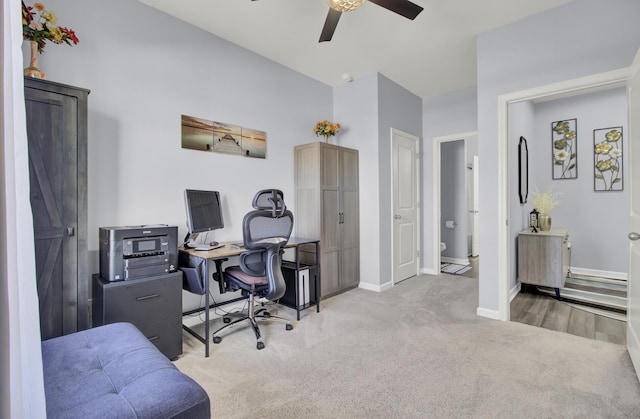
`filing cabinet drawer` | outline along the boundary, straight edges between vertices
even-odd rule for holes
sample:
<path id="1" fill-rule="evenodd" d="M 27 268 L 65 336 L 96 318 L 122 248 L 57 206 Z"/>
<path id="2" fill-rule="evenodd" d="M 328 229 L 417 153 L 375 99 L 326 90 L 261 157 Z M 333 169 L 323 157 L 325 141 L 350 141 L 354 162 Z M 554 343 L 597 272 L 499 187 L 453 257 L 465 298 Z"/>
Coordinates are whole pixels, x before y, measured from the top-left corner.
<path id="1" fill-rule="evenodd" d="M 98 275 L 94 275 L 94 289 L 93 314 L 94 326 L 119 322 L 131 322 L 170 359 L 174 358 L 182 353 L 182 329 L 181 325 L 182 301 L 182 272 L 177 272 L 146 278 L 126 281 L 110 282 L 101 280 Z"/>

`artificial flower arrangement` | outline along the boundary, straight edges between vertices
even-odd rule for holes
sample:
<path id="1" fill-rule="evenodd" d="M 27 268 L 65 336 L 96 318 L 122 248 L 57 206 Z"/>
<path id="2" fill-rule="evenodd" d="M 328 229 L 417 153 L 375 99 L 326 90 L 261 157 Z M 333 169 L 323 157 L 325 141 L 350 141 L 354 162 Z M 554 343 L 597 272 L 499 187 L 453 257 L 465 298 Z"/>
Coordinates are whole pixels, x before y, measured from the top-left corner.
<path id="1" fill-rule="evenodd" d="M 65 27 L 59 26 L 54 26 L 57 22 L 57 17 L 51 12 L 45 9 L 42 3 L 37 2 L 32 6 L 27 6 L 22 1 L 22 11 L 23 39 L 37 43 L 37 49 L 39 53 L 43 52 L 46 40 L 58 44 L 66 43 L 68 45 L 76 45 L 79 41 L 74 31 Z"/>
<path id="2" fill-rule="evenodd" d="M 341 126 L 339 123 L 333 123 L 327 120 L 322 120 L 317 122 L 312 131 L 318 136 L 324 136 L 326 142 L 329 136 L 333 136 L 340 130 Z"/>
<path id="3" fill-rule="evenodd" d="M 531 203 L 535 209 L 536 209 L 543 215 L 550 215 L 550 213 L 554 208 L 561 203 L 556 199 L 559 194 L 555 192 L 553 192 L 549 189 L 543 193 L 540 193 L 536 188 L 532 195 Z"/>

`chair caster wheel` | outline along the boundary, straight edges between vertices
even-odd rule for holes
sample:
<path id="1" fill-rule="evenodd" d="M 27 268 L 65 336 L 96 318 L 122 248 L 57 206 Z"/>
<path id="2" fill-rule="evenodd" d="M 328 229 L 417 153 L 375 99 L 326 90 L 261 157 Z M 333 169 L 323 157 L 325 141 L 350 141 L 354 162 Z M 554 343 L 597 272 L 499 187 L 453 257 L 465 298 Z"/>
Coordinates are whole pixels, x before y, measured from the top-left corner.
<path id="1" fill-rule="evenodd" d="M 226 325 L 227 324 L 231 322 L 231 319 L 227 317 L 223 317 L 223 321 Z"/>
<path id="2" fill-rule="evenodd" d="M 264 349 L 265 346 L 263 342 L 257 342 L 257 349 L 260 350 Z"/>
<path id="3" fill-rule="evenodd" d="M 219 344 L 221 342 L 222 338 L 218 336 L 213 336 L 213 340 L 212 338 L 214 344 Z"/>
<path id="4" fill-rule="evenodd" d="M 286 325 L 286 330 L 289 331 L 293 329 L 293 328 L 292 324 L 288 323 Z"/>

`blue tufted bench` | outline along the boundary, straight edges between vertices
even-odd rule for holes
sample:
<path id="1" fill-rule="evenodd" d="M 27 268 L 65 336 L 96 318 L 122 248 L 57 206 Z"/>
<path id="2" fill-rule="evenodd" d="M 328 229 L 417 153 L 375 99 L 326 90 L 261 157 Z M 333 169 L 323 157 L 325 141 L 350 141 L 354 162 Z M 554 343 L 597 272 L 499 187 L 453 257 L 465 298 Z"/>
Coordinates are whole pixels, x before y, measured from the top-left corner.
<path id="1" fill-rule="evenodd" d="M 210 418 L 210 404 L 209 397 L 200 385 L 182 373 L 134 326 L 128 323 L 115 323 L 47 340 L 42 342 L 42 352 L 47 415 L 49 419 L 58 418 Z"/>

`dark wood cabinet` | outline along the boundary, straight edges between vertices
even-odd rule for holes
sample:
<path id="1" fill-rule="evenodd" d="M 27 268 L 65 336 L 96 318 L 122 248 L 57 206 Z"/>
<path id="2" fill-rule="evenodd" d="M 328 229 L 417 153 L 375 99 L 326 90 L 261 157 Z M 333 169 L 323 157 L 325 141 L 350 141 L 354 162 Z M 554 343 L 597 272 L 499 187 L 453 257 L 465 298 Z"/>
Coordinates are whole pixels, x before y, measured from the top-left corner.
<path id="1" fill-rule="evenodd" d="M 35 255 L 41 331 L 43 340 L 89 328 L 88 287 L 89 281 L 87 247 L 87 104 L 88 90 L 65 85 L 49 81 L 24 77 L 29 160 L 30 186 L 30 198 L 34 224 Z"/>
<path id="2" fill-rule="evenodd" d="M 134 324 L 168 359 L 173 359 L 182 353 L 182 271 L 140 279 L 111 282 L 102 280 L 97 273 L 93 275 L 93 307 L 92 314 L 94 327 L 118 322 L 128 322 Z"/>

